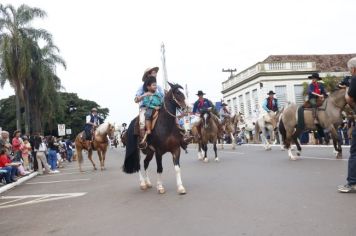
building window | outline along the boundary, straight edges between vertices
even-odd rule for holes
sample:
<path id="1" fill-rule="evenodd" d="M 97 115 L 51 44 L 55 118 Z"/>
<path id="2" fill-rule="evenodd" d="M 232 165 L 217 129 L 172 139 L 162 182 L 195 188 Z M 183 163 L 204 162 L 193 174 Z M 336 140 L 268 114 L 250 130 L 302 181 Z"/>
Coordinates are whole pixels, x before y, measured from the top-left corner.
<path id="1" fill-rule="evenodd" d="M 297 105 L 301 105 L 304 104 L 304 97 L 303 92 L 304 88 L 303 85 L 294 85 L 295 101 L 295 102 Z"/>
<path id="2" fill-rule="evenodd" d="M 244 106 L 244 102 L 243 95 L 241 95 L 237 98 L 239 98 L 239 113 L 240 111 L 243 115 L 245 113 Z"/>
<path id="3" fill-rule="evenodd" d="M 278 108 L 280 109 L 286 105 L 287 101 L 287 92 L 286 85 L 283 85 L 279 86 L 275 86 L 275 91 L 276 95 L 275 95 L 278 100 Z"/>
<path id="4" fill-rule="evenodd" d="M 235 98 L 237 97 L 233 98 L 233 110 L 230 110 L 231 113 L 233 113 L 237 114 L 238 113 L 238 109 L 237 98 Z"/>
<path id="5" fill-rule="evenodd" d="M 258 108 L 259 107 L 258 96 L 257 89 L 254 89 L 252 92 L 252 98 L 254 105 L 255 108 Z"/>
<path id="6" fill-rule="evenodd" d="M 228 109 L 231 111 L 231 100 L 227 100 Z"/>
<path id="7" fill-rule="evenodd" d="M 246 96 L 247 110 L 249 116 L 253 115 L 252 114 L 252 112 L 251 99 L 250 92 L 248 92 L 244 95 Z"/>

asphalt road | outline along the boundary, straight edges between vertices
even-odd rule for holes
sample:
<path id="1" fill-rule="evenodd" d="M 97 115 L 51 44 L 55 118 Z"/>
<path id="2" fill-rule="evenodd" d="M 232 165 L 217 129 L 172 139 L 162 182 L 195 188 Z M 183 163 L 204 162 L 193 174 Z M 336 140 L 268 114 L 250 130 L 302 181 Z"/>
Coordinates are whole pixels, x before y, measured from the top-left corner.
<path id="1" fill-rule="evenodd" d="M 123 149 L 110 150 L 107 162 L 107 171 L 93 171 L 86 158 L 85 163 L 85 173 L 78 173 L 77 163 L 69 164 L 62 170 L 61 174 L 36 177 L 25 184 L 5 193 L 0 200 L 0 235 L 7 235 L 131 235 L 302 235 L 356 235 L 356 194 L 341 194 L 336 191 L 337 185 L 345 183 L 347 160 L 334 160 L 331 148 L 322 147 L 316 148 L 306 148 L 303 154 L 305 157 L 297 161 L 288 161 L 287 153 L 275 148 L 271 151 L 264 151 L 261 147 L 251 146 L 238 146 L 236 151 L 229 149 L 219 150 L 220 163 L 214 163 L 211 158 L 209 164 L 197 160 L 195 149 L 189 150 L 190 154 L 183 154 L 181 158 L 182 180 L 188 194 L 181 196 L 176 193 L 175 175 L 171 157 L 167 154 L 164 159 L 164 171 L 163 178 L 166 194 L 160 196 L 154 188 L 144 191 L 139 189 L 138 174 L 126 175 L 121 171 L 124 155 Z M 150 167 L 151 180 L 154 185 L 156 180 L 156 164 L 153 160 Z M 343 158 L 349 156 L 346 149 Z M 210 148 L 210 157 L 214 154 Z"/>

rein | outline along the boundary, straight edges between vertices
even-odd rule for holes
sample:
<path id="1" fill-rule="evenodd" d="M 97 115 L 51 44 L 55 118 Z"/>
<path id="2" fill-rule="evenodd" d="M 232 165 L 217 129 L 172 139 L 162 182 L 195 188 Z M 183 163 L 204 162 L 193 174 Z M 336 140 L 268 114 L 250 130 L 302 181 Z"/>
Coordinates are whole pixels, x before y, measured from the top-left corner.
<path id="1" fill-rule="evenodd" d="M 177 116 L 171 113 L 167 108 L 166 104 L 166 100 L 165 98 L 163 103 L 164 107 L 164 108 L 171 117 L 176 118 L 177 118 Z M 173 93 L 172 94 L 172 98 L 177 105 L 181 107 L 180 103 L 178 101 L 175 97 Z"/>

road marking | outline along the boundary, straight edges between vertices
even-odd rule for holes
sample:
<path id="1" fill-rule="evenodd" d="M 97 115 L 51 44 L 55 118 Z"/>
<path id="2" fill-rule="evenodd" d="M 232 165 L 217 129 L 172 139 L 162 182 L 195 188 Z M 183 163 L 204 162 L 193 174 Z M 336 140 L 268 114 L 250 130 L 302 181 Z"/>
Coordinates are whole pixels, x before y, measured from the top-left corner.
<path id="1" fill-rule="evenodd" d="M 83 196 L 88 193 L 84 192 L 80 192 L 82 193 L 74 193 L 54 194 L 49 194 L 35 195 L 15 196 L 1 196 L 0 200 L 11 200 L 4 203 L 0 204 L 0 209 L 13 207 L 20 206 L 28 205 L 46 202 L 65 199 L 79 197 Z M 18 201 L 22 201 L 23 200 L 28 200 L 28 201 L 20 203 L 14 204 L 10 204 Z"/>
<path id="2" fill-rule="evenodd" d="M 76 172 L 69 172 L 67 173 L 63 171 L 64 172 L 62 172 L 58 174 L 45 175 L 37 176 L 37 178 L 45 178 L 59 176 L 67 175 L 82 174 L 82 173 L 78 171 Z M 84 173 L 86 173 L 85 171 Z"/>
<path id="3" fill-rule="evenodd" d="M 67 180 L 53 181 L 41 182 L 25 183 L 28 185 L 43 184 L 59 183 L 66 182 L 71 182 L 84 181 L 88 181 L 91 179 L 74 179 L 72 180 Z"/>

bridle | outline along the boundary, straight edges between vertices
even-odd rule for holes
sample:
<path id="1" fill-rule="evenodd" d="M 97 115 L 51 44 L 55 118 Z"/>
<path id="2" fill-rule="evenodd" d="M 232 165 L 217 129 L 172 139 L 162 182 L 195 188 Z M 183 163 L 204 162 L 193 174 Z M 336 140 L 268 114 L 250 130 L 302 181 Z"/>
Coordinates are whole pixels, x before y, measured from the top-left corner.
<path id="1" fill-rule="evenodd" d="M 180 113 L 184 112 L 182 110 L 184 109 L 180 103 L 176 98 L 173 93 L 173 90 L 172 93 L 172 97 L 173 101 L 177 104 L 175 105 L 178 105 L 180 109 L 177 109 L 181 112 Z M 166 100 L 164 98 L 163 104 L 164 108 L 169 115 L 174 118 L 177 118 L 177 116 L 171 113 L 167 108 L 166 104 Z"/>

